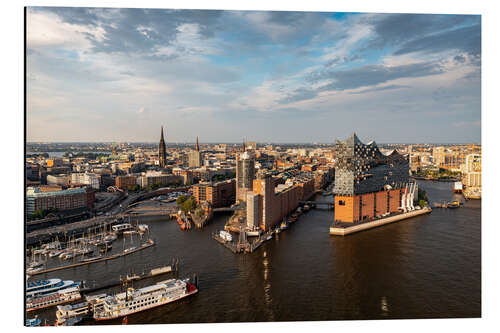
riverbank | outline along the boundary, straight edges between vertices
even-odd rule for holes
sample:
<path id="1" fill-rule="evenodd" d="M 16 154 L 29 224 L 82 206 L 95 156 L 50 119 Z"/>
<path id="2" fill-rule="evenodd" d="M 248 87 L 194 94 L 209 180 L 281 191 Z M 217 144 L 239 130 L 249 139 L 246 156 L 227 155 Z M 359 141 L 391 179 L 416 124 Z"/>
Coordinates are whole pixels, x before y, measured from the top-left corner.
<path id="1" fill-rule="evenodd" d="M 452 178 L 430 178 L 418 176 L 410 176 L 411 179 L 429 181 L 446 182 L 456 182 L 460 181 L 460 179 Z"/>

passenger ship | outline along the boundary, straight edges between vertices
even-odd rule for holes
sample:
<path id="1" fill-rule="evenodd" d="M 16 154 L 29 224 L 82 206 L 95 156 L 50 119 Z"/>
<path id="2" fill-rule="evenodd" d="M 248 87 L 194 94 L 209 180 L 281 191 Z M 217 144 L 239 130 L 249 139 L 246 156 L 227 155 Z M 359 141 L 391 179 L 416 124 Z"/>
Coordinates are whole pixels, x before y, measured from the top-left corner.
<path id="1" fill-rule="evenodd" d="M 114 296 L 109 296 L 104 300 L 102 308 L 94 310 L 94 319 L 99 320 L 106 320 L 115 319 L 142 311 L 170 303 L 183 298 L 197 293 L 198 289 L 196 285 L 186 281 L 175 279 L 170 279 L 150 286 L 135 290 L 129 287 L 126 292 L 121 293 Z"/>
<path id="2" fill-rule="evenodd" d="M 74 287 L 80 286 L 80 283 L 69 280 L 62 281 L 61 279 L 49 279 L 45 280 L 41 280 L 26 283 L 26 298 L 34 298 L 43 296 L 51 294 L 56 292 L 59 290 Z"/>
<path id="3" fill-rule="evenodd" d="M 27 298 L 26 303 L 26 311 L 28 312 L 37 310 L 78 300 L 82 297 L 81 296 L 78 286 L 55 291 L 57 292 L 43 296 L 35 298 Z"/>

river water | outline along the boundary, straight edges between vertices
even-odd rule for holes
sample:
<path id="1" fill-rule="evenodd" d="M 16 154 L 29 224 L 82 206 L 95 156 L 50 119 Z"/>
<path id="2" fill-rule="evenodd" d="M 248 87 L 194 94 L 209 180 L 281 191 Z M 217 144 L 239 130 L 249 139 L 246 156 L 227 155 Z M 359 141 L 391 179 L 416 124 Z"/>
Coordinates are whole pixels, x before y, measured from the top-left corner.
<path id="1" fill-rule="evenodd" d="M 481 317 L 481 201 L 466 201 L 465 207 L 457 209 L 434 209 L 432 213 L 348 236 L 330 236 L 328 232 L 333 216 L 333 211 L 317 209 L 303 215 L 286 230 L 251 254 L 235 254 L 211 238 L 211 232 L 222 229 L 229 215 L 218 216 L 202 230 L 181 231 L 174 220 L 142 220 L 150 225 L 152 237 L 157 241 L 156 246 L 119 259 L 51 273 L 36 278 L 51 277 L 78 280 L 93 280 L 102 283 L 131 271 L 140 272 L 146 267 L 157 267 L 170 263 L 173 257 L 180 259 L 180 278 L 195 273 L 199 276 L 200 292 L 196 295 L 168 305 L 133 315 L 128 317 L 128 323 L 191 323 L 280 321 L 410 318 Z M 452 183 L 419 181 L 419 185 L 426 190 L 431 202 L 464 198 L 452 194 Z M 55 309 L 49 309 L 39 314 L 42 319 L 55 320 Z M 135 288 L 150 284 L 151 280 L 136 281 Z M 119 241 L 115 242 L 113 251 L 123 245 Z M 156 280 L 169 278 L 163 275 Z M 323 196 L 317 200 L 329 200 Z M 119 320 L 108 323 L 120 324 Z"/>

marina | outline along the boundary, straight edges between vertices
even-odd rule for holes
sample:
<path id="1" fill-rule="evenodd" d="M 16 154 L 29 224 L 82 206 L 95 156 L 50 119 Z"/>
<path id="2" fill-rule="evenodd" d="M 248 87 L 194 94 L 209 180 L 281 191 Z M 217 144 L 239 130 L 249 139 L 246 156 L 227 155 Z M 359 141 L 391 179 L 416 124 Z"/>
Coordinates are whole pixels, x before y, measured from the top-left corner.
<path id="1" fill-rule="evenodd" d="M 115 254 L 105 257 L 100 257 L 92 258 L 89 260 L 80 261 L 80 262 L 67 265 L 60 266 L 33 271 L 30 274 L 31 276 L 38 275 L 61 270 L 87 265 L 94 263 L 103 262 L 105 261 L 117 259 L 124 256 L 146 249 L 155 245 L 155 243 L 151 238 L 147 241 L 139 246 L 132 248 L 125 249 L 123 252 Z"/>

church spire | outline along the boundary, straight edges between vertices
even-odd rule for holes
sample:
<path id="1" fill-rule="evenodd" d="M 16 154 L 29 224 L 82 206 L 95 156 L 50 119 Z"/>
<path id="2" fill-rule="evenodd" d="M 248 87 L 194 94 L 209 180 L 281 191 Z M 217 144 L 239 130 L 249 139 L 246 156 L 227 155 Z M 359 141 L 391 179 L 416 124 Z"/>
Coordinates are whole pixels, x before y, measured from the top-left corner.
<path id="1" fill-rule="evenodd" d="M 243 138 L 242 148 L 242 152 L 245 152 L 246 150 L 245 142 L 245 138 Z"/>
<path id="2" fill-rule="evenodd" d="M 166 147 L 164 139 L 164 135 L 163 126 L 161 126 L 161 137 L 158 149 L 158 153 L 159 161 L 160 168 L 164 168 L 166 165 Z"/>
<path id="3" fill-rule="evenodd" d="M 196 151 L 199 151 L 199 147 L 198 136 L 196 138 Z"/>

